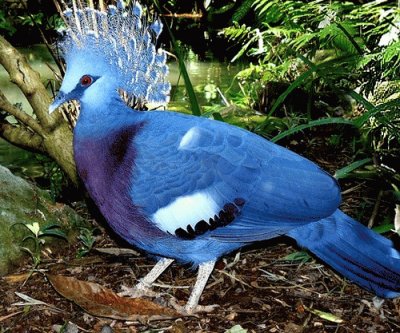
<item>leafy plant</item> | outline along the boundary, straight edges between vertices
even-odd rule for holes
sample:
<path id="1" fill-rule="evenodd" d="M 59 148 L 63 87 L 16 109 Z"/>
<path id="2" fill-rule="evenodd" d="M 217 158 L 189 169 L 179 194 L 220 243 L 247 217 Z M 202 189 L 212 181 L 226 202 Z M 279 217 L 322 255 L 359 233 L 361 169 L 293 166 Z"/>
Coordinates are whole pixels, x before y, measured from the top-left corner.
<path id="1" fill-rule="evenodd" d="M 3 10 L 0 10 L 0 30 L 5 30 L 9 35 L 13 35 L 16 31 L 16 29 L 13 25 L 9 18 Z"/>
<path id="2" fill-rule="evenodd" d="M 30 26 L 41 29 L 42 31 L 47 30 L 52 31 L 60 28 L 63 24 L 63 22 L 59 15 L 54 14 L 50 16 L 51 12 L 51 8 L 47 8 L 44 10 L 39 6 L 28 6 L 26 1 L 0 1 L 0 31 L 5 32 L 7 35 L 12 36 L 19 30 L 28 31 Z"/>
<path id="3" fill-rule="evenodd" d="M 43 178 L 48 180 L 48 184 L 46 184 L 50 194 L 54 202 L 59 197 L 62 192 L 63 188 L 68 187 L 68 179 L 66 175 L 58 164 L 47 156 L 36 154 L 35 157 L 41 164 L 43 168 L 43 174 L 44 172 Z"/>
<path id="4" fill-rule="evenodd" d="M 22 225 L 30 231 L 29 235 L 23 238 L 22 243 L 29 241 L 33 242 L 33 246 L 32 249 L 27 247 L 20 247 L 30 255 L 33 261 L 33 269 L 36 269 L 41 262 L 41 254 L 42 248 L 45 243 L 44 237 L 55 237 L 62 238 L 66 240 L 67 238 L 64 232 L 60 228 L 59 224 L 50 224 L 40 227 L 39 223 L 35 222 L 31 224 L 17 223 L 12 226 L 18 225 Z"/>
<path id="5" fill-rule="evenodd" d="M 21 24 L 24 25 L 34 26 L 37 25 L 41 25 L 43 20 L 44 14 L 42 13 L 36 13 L 38 14 L 33 14 L 25 16 L 18 16 L 19 19 Z"/>
<path id="6" fill-rule="evenodd" d="M 308 252 L 306 251 L 297 251 L 292 253 L 291 253 L 280 259 L 278 260 L 283 261 L 294 262 L 298 262 L 301 264 L 305 263 L 311 260 L 312 258 Z"/>
<path id="7" fill-rule="evenodd" d="M 308 67 L 299 56 L 309 59 L 317 65 L 322 65 L 317 72 L 310 73 L 297 82 L 311 93 L 319 92 L 327 86 L 326 78 L 335 83 L 338 94 L 360 87 L 362 92 L 368 93 L 383 79 L 393 79 L 398 72 L 396 65 L 400 60 L 398 34 L 400 23 L 400 10 L 392 4 L 388 4 L 376 1 L 362 5 L 347 2 L 314 0 L 309 2 L 298 1 L 256 0 L 253 4 L 253 8 L 257 15 L 258 21 L 254 27 L 248 27 L 243 24 L 235 23 L 223 31 L 226 37 L 243 45 L 233 61 L 245 55 L 257 61 L 257 65 L 252 65 L 237 76 L 244 88 L 251 90 L 258 89 L 268 82 L 275 80 L 291 83 L 305 73 Z M 255 92 L 246 92 L 251 97 Z M 249 80 L 247 87 L 243 82 Z"/>
<path id="8" fill-rule="evenodd" d="M 96 239 L 94 233 L 99 229 L 95 228 L 91 228 L 81 227 L 80 230 L 80 234 L 78 237 L 82 245 L 79 249 L 77 255 L 78 258 L 81 258 L 89 253 L 93 247 L 95 243 Z"/>

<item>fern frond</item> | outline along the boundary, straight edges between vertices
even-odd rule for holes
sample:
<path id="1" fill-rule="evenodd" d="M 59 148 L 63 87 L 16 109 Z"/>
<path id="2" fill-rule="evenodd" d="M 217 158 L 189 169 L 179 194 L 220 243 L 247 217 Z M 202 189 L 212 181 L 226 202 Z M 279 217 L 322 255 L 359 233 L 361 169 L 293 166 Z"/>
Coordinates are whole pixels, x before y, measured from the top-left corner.
<path id="1" fill-rule="evenodd" d="M 252 0 L 245 0 L 235 12 L 231 20 L 233 22 L 238 22 L 246 16 L 250 11 L 254 1 Z"/>

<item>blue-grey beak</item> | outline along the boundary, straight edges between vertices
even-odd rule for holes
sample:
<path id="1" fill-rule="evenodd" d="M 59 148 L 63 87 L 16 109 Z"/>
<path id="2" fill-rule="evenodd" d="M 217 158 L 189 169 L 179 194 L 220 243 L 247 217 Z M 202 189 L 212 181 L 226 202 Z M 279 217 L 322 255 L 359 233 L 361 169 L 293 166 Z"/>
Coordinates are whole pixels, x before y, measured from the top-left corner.
<path id="1" fill-rule="evenodd" d="M 67 94 L 61 91 L 59 91 L 57 95 L 52 104 L 50 104 L 49 109 L 49 114 L 51 114 L 53 112 L 60 106 L 67 101 Z"/>

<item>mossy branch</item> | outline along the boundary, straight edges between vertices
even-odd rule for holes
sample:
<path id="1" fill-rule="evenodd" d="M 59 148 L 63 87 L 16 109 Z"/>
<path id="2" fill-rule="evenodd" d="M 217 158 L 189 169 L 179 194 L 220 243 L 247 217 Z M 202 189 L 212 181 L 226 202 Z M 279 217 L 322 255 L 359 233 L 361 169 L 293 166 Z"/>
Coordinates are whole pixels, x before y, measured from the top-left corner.
<path id="1" fill-rule="evenodd" d="M 46 106 L 50 104 L 51 100 L 49 95 L 45 87 L 40 80 L 40 75 L 30 67 L 25 57 L 0 35 L 0 62 L 9 74 L 11 81 L 19 87 L 31 105 L 40 123 L 44 126 L 54 126 L 57 121 L 56 117 L 61 117 L 59 114 L 54 117 L 49 117 Z"/>
<path id="2" fill-rule="evenodd" d="M 0 91 L 0 109 L 15 117 L 18 121 L 29 127 L 35 132 L 42 136 L 45 134 L 42 128 L 35 119 L 12 104 L 11 104 L 1 90 Z"/>
<path id="3" fill-rule="evenodd" d="M 43 138 L 39 135 L 38 135 L 31 131 L 25 128 L 16 126 L 6 123 L 0 123 L 0 136 L 17 146 L 31 151 L 40 153 L 45 154 L 46 152 L 43 146 Z"/>
<path id="4" fill-rule="evenodd" d="M 0 63 L 5 68 L 9 75 L 10 81 L 17 85 L 26 97 L 32 108 L 36 118 L 29 115 L 16 107 L 0 92 L 0 108 L 4 113 L 14 116 L 21 126 L 17 126 L 3 119 L 0 124 L 0 136 L 11 143 L 23 148 L 45 154 L 53 158 L 60 166 L 74 183 L 78 183 L 75 164 L 73 159 L 72 140 L 72 133 L 67 124 L 60 113 L 55 113 L 49 116 L 48 109 L 51 99 L 44 85 L 40 79 L 40 75 L 32 69 L 23 55 L 0 35 Z"/>

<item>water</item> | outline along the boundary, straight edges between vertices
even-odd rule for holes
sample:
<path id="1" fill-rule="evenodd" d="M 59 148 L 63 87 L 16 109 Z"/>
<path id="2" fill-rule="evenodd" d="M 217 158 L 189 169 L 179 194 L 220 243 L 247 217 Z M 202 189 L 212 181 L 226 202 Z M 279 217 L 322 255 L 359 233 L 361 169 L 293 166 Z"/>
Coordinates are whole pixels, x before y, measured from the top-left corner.
<path id="1" fill-rule="evenodd" d="M 189 54 L 186 66 L 200 106 L 211 105 L 223 105 L 223 99 L 220 92 L 224 95 L 226 90 L 231 86 L 233 78 L 242 67 L 241 65 L 230 65 L 212 60 L 206 61 L 198 61 L 193 54 Z M 28 152 L 12 145 L 0 138 L 0 165 L 7 167 L 16 174 L 31 178 L 42 177 L 44 174 L 43 163 L 34 153 Z M 53 72 L 48 66 L 56 67 L 45 46 L 41 45 L 35 45 L 28 49 L 19 49 L 27 58 L 32 67 L 39 72 L 42 80 L 46 84 L 55 78 Z M 169 79 L 172 85 L 171 96 L 171 101 L 168 106 L 169 109 L 174 110 L 190 112 L 190 106 L 183 79 L 179 77 L 179 70 L 176 60 L 169 63 L 170 70 Z M 20 103 L 21 107 L 28 113 L 32 114 L 32 108 L 20 90 L 13 84 L 9 80 L 8 74 L 0 64 L 0 88 L 11 103 Z"/>

